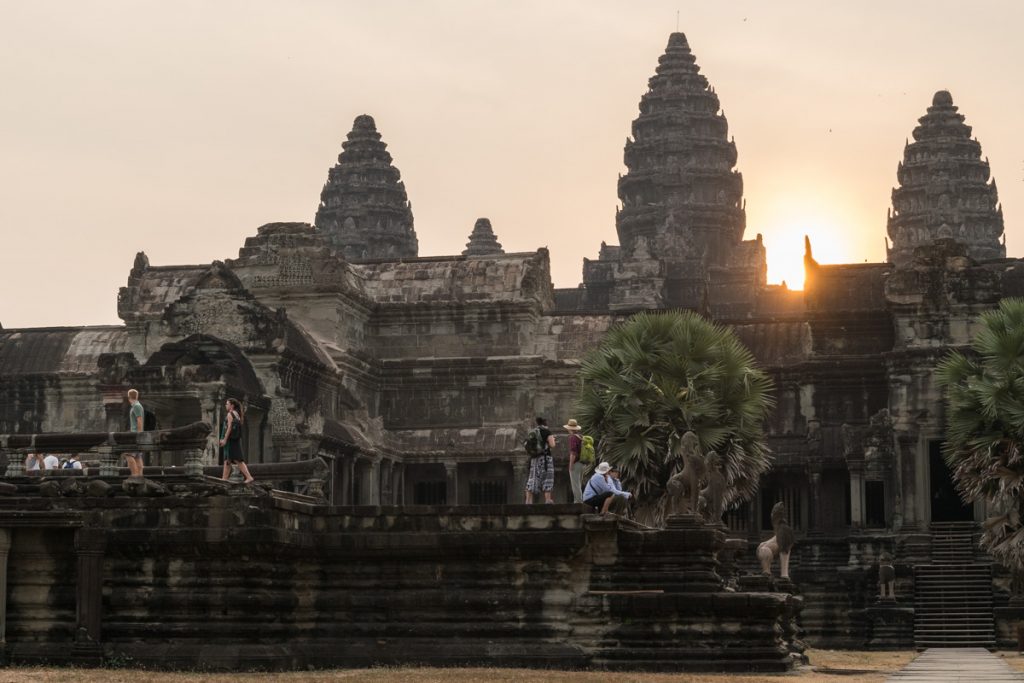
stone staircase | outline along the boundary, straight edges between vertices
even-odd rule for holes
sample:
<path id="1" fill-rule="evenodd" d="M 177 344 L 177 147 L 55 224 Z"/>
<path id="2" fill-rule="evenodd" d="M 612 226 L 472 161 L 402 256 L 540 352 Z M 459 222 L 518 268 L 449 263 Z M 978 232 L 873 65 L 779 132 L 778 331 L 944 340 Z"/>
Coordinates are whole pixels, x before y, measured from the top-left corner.
<path id="1" fill-rule="evenodd" d="M 991 564 L 978 562 L 975 553 L 975 534 L 978 526 L 972 522 L 932 523 L 932 564 L 914 566 L 915 584 L 915 611 L 914 636 L 916 649 L 922 650 L 931 647 L 980 647 L 996 649 L 993 610 Z"/>

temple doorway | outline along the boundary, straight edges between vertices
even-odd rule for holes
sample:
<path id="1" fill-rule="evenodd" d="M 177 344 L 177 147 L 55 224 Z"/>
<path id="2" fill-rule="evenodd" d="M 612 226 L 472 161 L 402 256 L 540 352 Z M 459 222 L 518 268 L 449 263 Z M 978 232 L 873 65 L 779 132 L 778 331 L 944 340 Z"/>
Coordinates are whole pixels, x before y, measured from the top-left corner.
<path id="1" fill-rule="evenodd" d="M 950 471 L 942 455 L 942 441 L 931 441 L 929 446 L 930 491 L 931 503 L 931 522 L 973 521 L 974 517 L 973 506 L 964 503 L 961 499 L 955 488 Z"/>

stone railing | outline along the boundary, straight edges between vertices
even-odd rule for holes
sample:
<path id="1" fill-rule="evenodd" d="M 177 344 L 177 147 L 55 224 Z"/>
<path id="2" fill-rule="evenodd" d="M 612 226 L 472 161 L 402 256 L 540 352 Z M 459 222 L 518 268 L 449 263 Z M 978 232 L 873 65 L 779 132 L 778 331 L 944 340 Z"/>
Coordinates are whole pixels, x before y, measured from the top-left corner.
<path id="1" fill-rule="evenodd" d="M 23 464 L 28 454 L 78 454 L 83 464 L 82 470 L 62 469 L 33 472 L 47 478 L 85 476 L 116 477 L 127 473 L 118 463 L 123 453 L 144 453 L 144 460 L 151 462 L 161 455 L 180 460 L 184 454 L 184 466 L 149 465 L 143 468 L 144 477 L 222 477 L 223 466 L 208 466 L 203 461 L 211 430 L 209 424 L 198 422 L 178 428 L 145 432 L 12 434 L 0 435 L 0 456 L 6 457 L 7 464 L 4 477 L 11 480 L 28 476 Z M 278 489 L 274 494 L 307 496 L 315 501 L 330 500 L 330 467 L 321 457 L 285 463 L 248 464 L 250 471 L 262 487 Z M 236 468 L 232 468 L 228 482 L 239 483 L 244 480 Z"/>
<path id="2" fill-rule="evenodd" d="M 197 422 L 173 429 L 142 432 L 49 433 L 37 434 L 0 434 L 0 454 L 7 457 L 6 479 L 25 476 L 24 462 L 28 454 L 77 454 L 98 460 L 100 464 L 98 475 L 104 477 L 118 476 L 118 461 L 123 453 L 157 454 L 163 452 L 185 452 L 184 475 L 199 476 L 203 474 L 203 455 L 212 428 L 207 423 Z"/>

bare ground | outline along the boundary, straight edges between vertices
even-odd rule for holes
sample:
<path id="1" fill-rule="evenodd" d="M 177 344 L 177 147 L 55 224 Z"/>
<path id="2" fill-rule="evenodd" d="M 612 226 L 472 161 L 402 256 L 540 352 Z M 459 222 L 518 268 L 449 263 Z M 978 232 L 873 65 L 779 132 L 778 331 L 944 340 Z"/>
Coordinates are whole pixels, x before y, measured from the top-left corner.
<path id="1" fill-rule="evenodd" d="M 880 682 L 910 661 L 915 653 L 911 651 L 876 652 L 814 650 L 809 652 L 812 664 L 792 674 L 781 675 L 693 674 L 662 674 L 482 668 L 459 668 L 451 669 L 402 667 L 398 668 L 342 669 L 310 672 L 209 674 L 157 672 L 128 669 L 84 669 L 23 667 L 0 669 L 0 683 L 62 683 L 69 681 L 88 683 L 186 683 L 200 679 L 217 683 L 239 683 L 281 681 L 288 683 L 313 683 L 339 681 L 378 683 L 475 683 L 482 680 L 488 683 L 653 683 L 760 683 L 766 680 L 834 683 L 867 682 Z M 1024 670 L 1024 661 L 1015 653 L 1004 653 L 1010 665 Z"/>

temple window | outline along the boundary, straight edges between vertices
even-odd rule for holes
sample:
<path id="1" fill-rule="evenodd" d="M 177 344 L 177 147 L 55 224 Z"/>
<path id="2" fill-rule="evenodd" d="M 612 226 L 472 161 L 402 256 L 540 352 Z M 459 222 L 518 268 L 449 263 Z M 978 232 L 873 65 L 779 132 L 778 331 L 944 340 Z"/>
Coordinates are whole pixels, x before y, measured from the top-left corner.
<path id="1" fill-rule="evenodd" d="M 446 487 L 446 481 L 422 481 L 414 483 L 413 492 L 413 504 L 418 505 L 443 505 L 447 503 Z"/>

